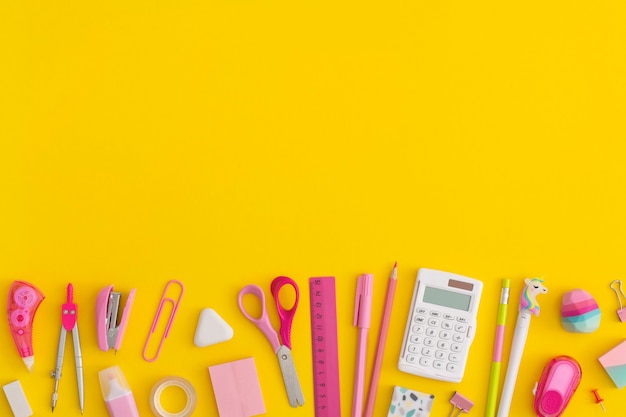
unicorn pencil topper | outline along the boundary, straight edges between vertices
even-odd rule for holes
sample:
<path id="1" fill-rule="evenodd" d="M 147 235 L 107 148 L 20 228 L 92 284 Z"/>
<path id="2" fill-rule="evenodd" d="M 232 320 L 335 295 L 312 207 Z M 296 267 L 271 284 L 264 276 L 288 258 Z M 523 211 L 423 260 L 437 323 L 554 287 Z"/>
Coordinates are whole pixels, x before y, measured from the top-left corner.
<path id="1" fill-rule="evenodd" d="M 519 310 L 524 312 L 524 310 L 528 311 L 538 317 L 540 311 L 540 307 L 536 300 L 536 296 L 540 294 L 546 294 L 549 290 L 542 284 L 544 280 L 537 278 L 531 279 L 527 278 L 524 280 L 526 285 L 520 297 L 520 301 Z"/>

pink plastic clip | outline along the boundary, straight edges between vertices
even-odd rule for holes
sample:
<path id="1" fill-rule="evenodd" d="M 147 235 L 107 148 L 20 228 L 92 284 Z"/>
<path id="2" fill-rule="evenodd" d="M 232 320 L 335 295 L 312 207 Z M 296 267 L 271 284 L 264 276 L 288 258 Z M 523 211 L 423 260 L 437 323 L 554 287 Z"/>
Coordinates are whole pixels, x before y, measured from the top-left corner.
<path id="1" fill-rule="evenodd" d="M 146 340 L 142 354 L 144 360 L 151 362 L 155 361 L 159 355 L 163 344 L 168 335 L 184 292 L 184 285 L 179 280 L 170 280 L 167 284 L 164 290 L 152 325 L 148 336 Z M 146 352 L 150 344 L 151 336 L 156 330 L 163 307 L 167 303 L 172 303 L 172 309 L 163 334 L 159 342 L 156 352 L 153 357 L 148 357 Z M 180 288 L 180 293 L 177 300 L 175 301 L 171 298 L 166 296 L 169 286 L 176 283 Z"/>
<path id="2" fill-rule="evenodd" d="M 455 392 L 452 398 L 450 399 L 450 403 L 453 404 L 453 408 L 450 412 L 449 417 L 453 416 L 455 410 L 459 410 L 455 416 L 460 416 L 461 412 L 465 413 L 469 413 L 469 412 L 473 406 L 473 402 L 458 392 Z"/>

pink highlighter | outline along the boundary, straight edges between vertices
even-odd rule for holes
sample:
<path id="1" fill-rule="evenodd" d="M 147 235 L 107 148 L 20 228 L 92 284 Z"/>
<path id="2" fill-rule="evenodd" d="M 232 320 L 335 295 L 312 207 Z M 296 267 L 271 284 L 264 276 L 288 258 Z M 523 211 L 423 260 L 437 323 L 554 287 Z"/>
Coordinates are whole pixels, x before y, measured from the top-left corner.
<path id="1" fill-rule="evenodd" d="M 28 282 L 20 281 L 14 281 L 11 286 L 9 292 L 7 309 L 9 326 L 16 347 L 28 370 L 32 373 L 34 365 L 34 354 L 32 341 L 33 335 L 33 322 L 37 309 L 46 296 L 36 287 Z"/>
<path id="2" fill-rule="evenodd" d="M 138 411 L 132 391 L 124 375 L 118 365 L 105 369 L 99 372 L 99 376 L 100 384 L 104 400 L 110 417 L 139 417 Z"/>
<path id="3" fill-rule="evenodd" d="M 575 359 L 564 355 L 553 358 L 545 367 L 535 392 L 534 409 L 538 417 L 556 417 L 561 416 L 576 390 L 582 377 L 581 367 Z"/>

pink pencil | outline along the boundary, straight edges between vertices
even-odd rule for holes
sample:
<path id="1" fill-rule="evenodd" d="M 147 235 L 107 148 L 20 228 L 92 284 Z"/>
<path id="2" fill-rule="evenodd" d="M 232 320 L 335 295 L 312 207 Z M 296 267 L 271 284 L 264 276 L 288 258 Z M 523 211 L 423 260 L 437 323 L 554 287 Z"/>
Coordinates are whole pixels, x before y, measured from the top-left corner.
<path id="1" fill-rule="evenodd" d="M 372 417 L 373 413 L 380 374 L 381 370 L 389 324 L 392 310 L 392 306 L 396 288 L 397 280 L 397 262 L 395 262 L 388 282 L 386 297 L 379 335 L 375 358 L 365 410 L 364 417 Z"/>

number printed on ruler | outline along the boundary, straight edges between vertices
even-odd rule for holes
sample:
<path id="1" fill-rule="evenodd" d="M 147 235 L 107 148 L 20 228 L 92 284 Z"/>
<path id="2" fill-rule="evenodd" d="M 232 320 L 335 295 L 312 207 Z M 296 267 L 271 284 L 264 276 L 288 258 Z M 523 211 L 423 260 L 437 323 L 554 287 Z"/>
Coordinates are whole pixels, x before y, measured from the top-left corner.
<path id="1" fill-rule="evenodd" d="M 310 307 L 313 365 L 314 392 L 315 412 L 316 417 L 341 417 L 340 399 L 337 323 L 335 281 L 334 277 L 314 277 L 309 279 L 310 289 Z"/>

